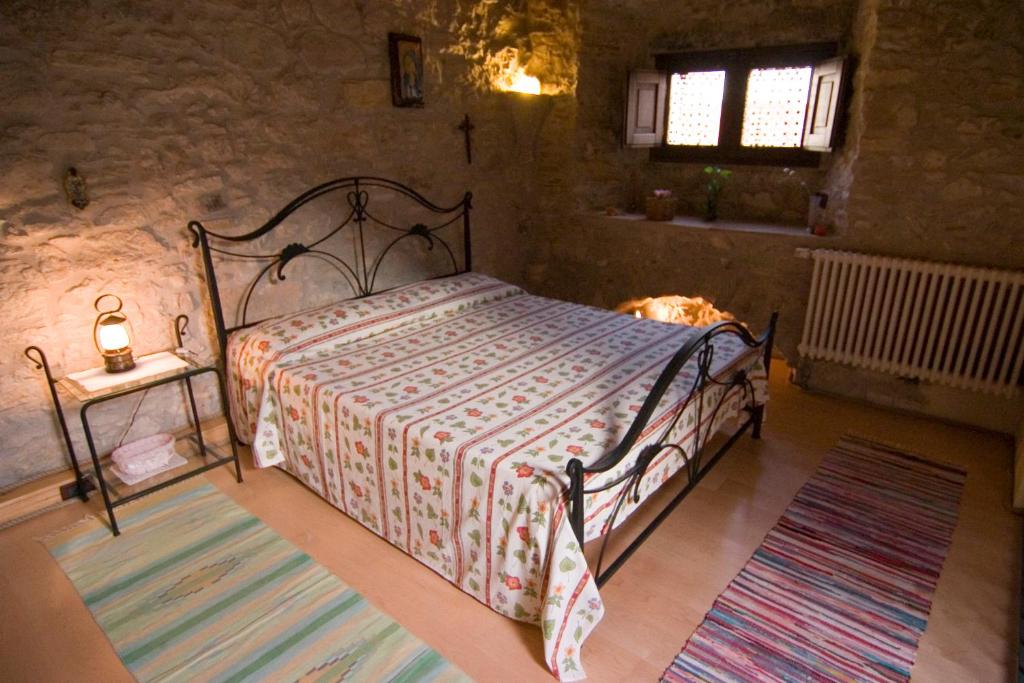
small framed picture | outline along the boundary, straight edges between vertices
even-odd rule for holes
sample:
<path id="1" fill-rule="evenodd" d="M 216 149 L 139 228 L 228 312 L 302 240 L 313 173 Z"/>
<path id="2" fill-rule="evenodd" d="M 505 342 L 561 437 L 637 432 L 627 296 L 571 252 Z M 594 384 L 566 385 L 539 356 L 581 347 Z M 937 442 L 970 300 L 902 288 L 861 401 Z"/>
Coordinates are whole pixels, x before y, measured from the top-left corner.
<path id="1" fill-rule="evenodd" d="M 422 40 L 414 36 L 389 32 L 388 36 L 391 73 L 392 99 L 394 105 L 400 107 L 423 107 L 424 73 L 422 47 Z"/>

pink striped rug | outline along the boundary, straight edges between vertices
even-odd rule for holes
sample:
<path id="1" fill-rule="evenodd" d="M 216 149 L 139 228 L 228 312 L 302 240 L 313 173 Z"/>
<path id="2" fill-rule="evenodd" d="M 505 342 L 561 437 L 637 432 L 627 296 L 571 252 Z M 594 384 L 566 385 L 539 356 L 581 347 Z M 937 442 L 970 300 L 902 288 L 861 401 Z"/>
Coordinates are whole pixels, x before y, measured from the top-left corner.
<path id="1" fill-rule="evenodd" d="M 738 576 L 729 585 L 663 675 L 662 681 L 908 681 L 941 569 L 951 541 L 966 473 L 957 467 L 932 462 L 906 452 L 859 438 L 845 437 L 829 453 Z"/>

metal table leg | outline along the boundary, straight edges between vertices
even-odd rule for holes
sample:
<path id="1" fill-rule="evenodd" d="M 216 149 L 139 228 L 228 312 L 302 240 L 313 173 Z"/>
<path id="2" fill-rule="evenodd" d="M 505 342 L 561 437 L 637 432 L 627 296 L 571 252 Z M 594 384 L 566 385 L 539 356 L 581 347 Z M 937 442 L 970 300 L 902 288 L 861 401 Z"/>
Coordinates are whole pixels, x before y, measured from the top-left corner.
<path id="1" fill-rule="evenodd" d="M 51 397 L 74 473 L 76 490 L 72 495 L 76 495 L 83 501 L 88 501 L 88 491 L 96 489 L 82 472 L 73 445 L 69 432 L 54 378 L 53 377 L 45 354 L 38 346 L 28 346 L 23 353 L 36 364 L 36 369 L 43 369 L 47 382 Z M 31 352 L 35 352 L 39 358 L 33 358 Z"/>
<path id="2" fill-rule="evenodd" d="M 90 402 L 86 402 L 81 408 L 80 415 L 82 423 L 94 468 L 114 536 L 118 536 L 120 533 L 99 459 L 87 418 L 87 410 L 94 404 Z"/>

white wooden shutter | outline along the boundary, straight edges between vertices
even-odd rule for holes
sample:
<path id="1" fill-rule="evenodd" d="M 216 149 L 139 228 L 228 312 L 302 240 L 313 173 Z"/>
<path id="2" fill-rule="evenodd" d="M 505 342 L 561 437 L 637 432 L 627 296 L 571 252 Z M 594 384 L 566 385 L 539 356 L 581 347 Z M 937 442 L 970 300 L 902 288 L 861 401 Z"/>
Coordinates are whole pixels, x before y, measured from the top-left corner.
<path id="1" fill-rule="evenodd" d="M 650 147 L 659 145 L 663 142 L 666 101 L 667 97 L 667 75 L 663 72 L 652 70 L 636 70 L 630 72 L 627 89 L 626 112 L 625 144 L 630 147 Z"/>
<path id="2" fill-rule="evenodd" d="M 836 125 L 844 82 L 844 70 L 845 58 L 838 57 L 823 61 L 815 66 L 812 76 L 803 139 L 803 148 L 810 151 L 825 152 L 832 151 L 837 129 Z"/>

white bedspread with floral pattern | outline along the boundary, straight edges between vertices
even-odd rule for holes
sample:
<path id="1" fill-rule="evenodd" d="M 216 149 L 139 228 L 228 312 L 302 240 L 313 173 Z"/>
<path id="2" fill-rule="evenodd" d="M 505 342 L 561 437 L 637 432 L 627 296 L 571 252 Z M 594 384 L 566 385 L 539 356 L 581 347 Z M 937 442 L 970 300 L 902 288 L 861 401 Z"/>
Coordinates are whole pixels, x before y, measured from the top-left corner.
<path id="1" fill-rule="evenodd" d="M 283 466 L 323 498 L 496 611 L 542 627 L 547 665 L 562 681 L 584 678 L 579 648 L 603 615 L 603 603 L 565 514 L 566 464 L 573 456 L 591 463 L 620 440 L 667 360 L 698 330 L 529 295 L 520 289 L 485 276 L 472 273 L 430 281 L 265 322 L 232 335 L 228 349 L 231 404 L 239 435 L 252 445 L 257 466 Z M 761 356 L 728 335 L 716 339 L 713 371 L 722 375 L 740 366 L 749 370 L 758 393 L 765 391 Z M 691 371 L 683 371 L 643 436 L 653 440 L 663 429 L 693 383 Z M 640 490 L 645 497 L 686 463 L 675 449 L 667 449 L 650 465 Z M 618 488 L 586 500 L 586 539 L 600 535 Z M 685 445 L 694 428 L 695 404 L 679 422 L 674 438 Z M 734 415 L 740 406 L 738 394 L 712 426 Z M 706 405 L 714 405 L 718 388 L 705 390 Z"/>

